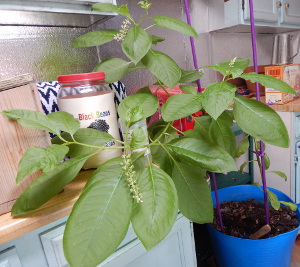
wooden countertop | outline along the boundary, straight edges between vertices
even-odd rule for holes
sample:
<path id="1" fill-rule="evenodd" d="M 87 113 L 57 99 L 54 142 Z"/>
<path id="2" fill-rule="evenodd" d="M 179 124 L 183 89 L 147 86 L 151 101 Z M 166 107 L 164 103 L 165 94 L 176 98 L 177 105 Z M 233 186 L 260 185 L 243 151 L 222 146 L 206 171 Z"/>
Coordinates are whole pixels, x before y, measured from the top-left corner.
<path id="1" fill-rule="evenodd" d="M 285 104 L 277 104 L 269 105 L 271 108 L 277 111 L 295 112 L 300 112 L 300 98 L 296 100 Z M 264 103 L 265 103 L 265 97 L 263 96 L 262 95 L 260 100 Z"/>
<path id="2" fill-rule="evenodd" d="M 29 214 L 17 217 L 12 217 L 11 213 L 7 213 L 0 216 L 0 245 L 12 240 L 23 235 L 66 216 L 70 214 L 74 203 L 75 203 L 79 196 L 87 180 L 90 176 L 94 170 L 88 170 L 84 171 L 81 171 L 77 177 L 69 184 L 64 188 L 63 192 L 62 192 L 55 196 L 37 210 Z"/>

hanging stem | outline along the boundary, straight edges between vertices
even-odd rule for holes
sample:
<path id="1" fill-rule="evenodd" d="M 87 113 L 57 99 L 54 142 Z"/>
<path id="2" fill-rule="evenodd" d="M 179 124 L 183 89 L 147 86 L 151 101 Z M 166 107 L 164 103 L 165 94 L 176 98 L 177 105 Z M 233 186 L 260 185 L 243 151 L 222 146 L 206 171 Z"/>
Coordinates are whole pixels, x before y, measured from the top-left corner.
<path id="1" fill-rule="evenodd" d="M 265 167 L 264 154 L 264 145 L 262 141 L 260 141 L 260 151 L 259 151 L 261 162 L 261 175 L 263 186 L 264 200 L 264 204 L 266 219 L 266 224 L 270 223 L 269 211 L 268 198 L 267 190 L 266 177 Z M 255 28 L 254 21 L 253 0 L 249 0 L 250 16 L 251 33 L 252 41 L 253 58 L 254 68 L 254 72 L 258 73 L 257 55 L 256 40 Z M 256 89 L 256 98 L 259 102 L 260 100 L 260 94 L 259 85 L 256 81 L 255 85 Z"/>
<path id="2" fill-rule="evenodd" d="M 198 64 L 196 54 L 195 48 L 194 39 L 193 37 L 190 37 L 190 43 L 192 52 L 194 67 L 197 71 L 198 69 Z M 191 22 L 189 9 L 188 0 L 184 0 L 185 10 L 187 21 L 187 22 L 191 27 Z M 201 92 L 201 86 L 200 79 L 197 80 L 198 92 L 202 93 Z"/>
<path id="3" fill-rule="evenodd" d="M 224 227 L 222 217 L 222 215 L 220 207 L 220 203 L 218 193 L 217 184 L 216 180 L 215 173 L 211 173 L 211 177 L 213 182 L 215 198 L 216 200 L 217 213 L 218 217 L 221 230 L 221 232 L 225 233 L 224 232 Z"/>

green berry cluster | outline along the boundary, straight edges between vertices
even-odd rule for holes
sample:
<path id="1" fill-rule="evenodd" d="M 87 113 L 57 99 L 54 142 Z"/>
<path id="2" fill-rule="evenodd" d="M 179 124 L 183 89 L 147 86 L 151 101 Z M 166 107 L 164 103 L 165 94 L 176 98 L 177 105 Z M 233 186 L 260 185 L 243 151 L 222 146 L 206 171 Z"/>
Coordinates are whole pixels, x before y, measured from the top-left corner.
<path id="1" fill-rule="evenodd" d="M 122 156 L 123 162 L 120 163 L 122 167 L 122 169 L 124 173 L 126 178 L 125 178 L 127 182 L 133 197 L 136 201 L 138 203 L 144 202 L 142 200 L 141 192 L 140 194 L 139 189 L 137 182 L 136 171 L 134 171 L 134 167 L 132 163 L 131 156 L 131 154 L 125 154 L 123 155 Z"/>

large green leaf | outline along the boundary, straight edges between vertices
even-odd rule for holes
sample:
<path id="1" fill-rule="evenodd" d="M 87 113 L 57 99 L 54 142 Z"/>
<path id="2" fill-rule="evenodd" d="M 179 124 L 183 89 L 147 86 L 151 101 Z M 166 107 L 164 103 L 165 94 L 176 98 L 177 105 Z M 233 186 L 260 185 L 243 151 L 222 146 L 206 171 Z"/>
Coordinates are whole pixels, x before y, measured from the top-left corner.
<path id="1" fill-rule="evenodd" d="M 226 60 L 212 66 L 205 66 L 206 68 L 208 67 L 219 72 L 224 76 L 228 76 L 232 75 L 232 78 L 235 78 L 241 75 L 246 67 L 249 65 L 250 60 L 245 58 L 235 58 L 232 60 Z"/>
<path id="2" fill-rule="evenodd" d="M 166 146 L 176 153 L 179 157 L 188 162 L 195 165 L 212 172 L 226 172 L 233 171 L 237 170 L 235 163 L 232 157 L 222 148 L 218 146 L 208 142 L 204 139 L 188 138 L 185 137 L 172 140 L 170 143 L 166 144 Z"/>
<path id="3" fill-rule="evenodd" d="M 288 148 L 289 144 L 289 136 L 286 128 L 284 123 L 278 114 L 272 109 L 259 101 L 253 99 L 249 99 L 242 96 L 236 95 L 235 100 L 233 107 L 234 118 L 241 129 L 248 134 L 262 141 L 276 146 Z"/>
<path id="4" fill-rule="evenodd" d="M 72 41 L 72 47 L 85 47 L 98 46 L 114 40 L 114 36 L 120 32 L 116 30 L 98 30 L 96 31 L 89 32 L 80 36 Z"/>
<path id="5" fill-rule="evenodd" d="M 145 145 L 145 144 L 148 140 L 148 138 L 146 134 L 145 133 L 144 129 L 141 127 L 137 127 L 132 131 L 131 136 L 130 146 L 132 149 L 136 149 L 141 147 Z"/>
<path id="6" fill-rule="evenodd" d="M 96 11 L 105 12 L 113 12 L 127 17 L 128 16 L 130 15 L 127 5 L 124 5 L 118 6 L 108 3 L 97 3 L 92 5 L 92 10 Z"/>
<path id="7" fill-rule="evenodd" d="M 247 73 L 240 75 L 240 77 L 246 80 L 250 80 L 253 83 L 257 82 L 264 86 L 268 88 L 270 88 L 283 92 L 287 93 L 296 94 L 295 90 L 289 85 L 282 81 L 270 75 L 259 74 L 252 72 L 254 73 Z"/>
<path id="8" fill-rule="evenodd" d="M 129 225 L 131 216 L 133 200 L 122 172 L 121 162 L 121 158 L 117 157 L 107 162 L 96 170 L 85 187 L 83 192 L 75 204 L 66 225 L 63 242 L 65 257 L 71 266 L 76 266 L 93 267 L 99 264 L 115 251 L 126 235 Z"/>
<path id="9" fill-rule="evenodd" d="M 117 81 L 121 79 L 127 72 L 128 68 L 131 63 L 119 58 L 109 58 L 107 59 L 102 61 L 98 64 L 96 66 L 93 71 L 96 72 L 104 72 L 106 77 L 105 79 L 106 83 L 112 83 Z"/>
<path id="10" fill-rule="evenodd" d="M 65 132 L 60 135 L 68 142 L 73 142 L 73 139 L 74 138 L 77 142 L 82 143 L 87 145 L 82 145 L 74 143 L 72 143 L 68 145 L 69 149 L 67 156 L 72 156 L 72 157 L 84 155 L 89 154 L 95 151 L 100 148 L 105 146 L 108 142 L 115 141 L 114 137 L 113 137 L 109 134 L 105 132 L 99 131 L 95 129 L 87 128 L 80 128 L 74 135 L 72 139 L 72 137 L 69 134 Z M 61 144 L 65 143 L 58 137 L 56 137 L 51 140 L 53 144 Z M 89 145 L 91 146 L 86 146 Z"/>
<path id="11" fill-rule="evenodd" d="M 1 112 L 2 114 L 10 119 L 18 121 L 22 126 L 33 129 L 45 130 L 47 131 L 55 134 L 59 134 L 59 129 L 58 125 L 54 122 L 48 119 L 48 117 L 44 114 L 40 112 L 30 110 L 18 109 L 9 109 L 11 110 L 6 110 Z"/>
<path id="12" fill-rule="evenodd" d="M 177 95 L 173 95 L 167 99 L 166 103 L 162 106 L 161 112 L 162 116 L 165 121 L 171 121 L 179 119 L 190 115 L 202 109 L 202 105 L 201 103 L 203 95 L 201 94 L 175 94 Z"/>
<path id="13" fill-rule="evenodd" d="M 27 187 L 16 201 L 13 206 L 12 211 L 12 215 L 16 216 L 28 213 L 38 208 L 45 203 L 52 197 L 57 194 L 70 182 L 75 178 L 78 173 L 89 156 L 82 156 L 80 157 L 72 158 L 58 165 L 52 170 L 48 172 L 42 174 L 38 177 Z"/>
<path id="14" fill-rule="evenodd" d="M 178 200 L 175 186 L 171 178 L 162 170 L 150 164 L 147 169 L 144 170 L 138 178 L 138 184 L 142 197 L 143 203 L 135 203 L 132 218 L 132 225 L 136 234 L 143 244 L 146 249 L 149 250 L 155 246 L 167 236 L 175 222 L 178 211 Z"/>
<path id="15" fill-rule="evenodd" d="M 181 75 L 181 70 L 174 60 L 165 54 L 161 52 L 154 50 L 150 49 L 143 59 L 142 57 L 142 62 L 153 75 L 155 76 L 168 87 L 172 89 L 174 87 L 177 85 L 180 79 Z"/>
<path id="16" fill-rule="evenodd" d="M 41 148 L 32 146 L 28 149 L 26 151 L 20 161 L 18 165 L 18 172 L 16 180 L 17 184 L 18 184 L 27 176 L 35 172 L 40 169 L 44 172 L 50 171 L 59 163 L 69 150 L 67 146 L 56 145 L 52 145 L 45 148 Z"/>
<path id="17" fill-rule="evenodd" d="M 232 101 L 234 99 L 236 88 L 233 84 L 226 82 L 219 82 L 217 83 L 213 83 L 206 87 L 204 92 L 203 93 L 203 99 L 202 101 L 203 107 L 207 113 L 213 117 L 216 120 L 223 111 L 228 108 L 229 105 Z"/>
<path id="18" fill-rule="evenodd" d="M 209 115 L 205 114 L 194 118 L 195 122 L 194 127 L 194 129 L 200 133 L 201 135 L 206 136 L 208 137 L 209 129 L 213 119 L 209 116 Z"/>
<path id="19" fill-rule="evenodd" d="M 72 135 L 80 128 L 80 124 L 79 120 L 72 115 L 66 112 L 62 111 L 58 111 L 56 112 L 52 112 L 47 115 L 48 120 L 49 119 L 58 126 L 61 131 L 64 131 L 69 133 Z"/>
<path id="20" fill-rule="evenodd" d="M 241 141 L 238 145 L 235 151 L 234 156 L 235 158 L 239 158 L 242 155 L 248 151 L 250 143 L 249 145 L 249 137 L 247 134 Z"/>
<path id="21" fill-rule="evenodd" d="M 151 46 L 152 42 L 152 40 L 150 36 L 146 31 L 138 26 L 133 26 L 127 33 L 122 43 L 122 47 L 123 51 L 128 58 L 129 58 L 136 64 L 144 57 L 149 50 Z"/>
<path id="22" fill-rule="evenodd" d="M 181 77 L 179 82 L 181 83 L 185 83 L 194 82 L 199 79 L 203 76 L 203 72 L 188 70 L 190 71 L 184 70 L 182 68 L 181 72 L 181 74 L 182 72 Z"/>
<path id="23" fill-rule="evenodd" d="M 211 197 L 211 192 L 205 177 L 207 171 L 195 166 L 176 162 L 174 166 L 172 177 L 176 187 L 179 201 L 179 208 L 181 212 L 185 217 L 194 222 L 201 224 L 205 223 L 212 222 L 213 218 L 213 205 Z"/>
<path id="24" fill-rule="evenodd" d="M 163 16 L 155 16 L 151 18 L 154 20 L 155 26 L 156 26 L 169 29 L 174 30 L 183 34 L 194 37 L 194 38 L 198 38 L 198 36 L 194 28 L 187 24 L 181 21 L 174 18 Z"/>
<path id="25" fill-rule="evenodd" d="M 211 142 L 220 146 L 226 150 L 231 156 L 233 156 L 236 148 L 236 145 L 235 136 L 232 130 L 230 125 L 224 120 L 222 114 L 217 120 L 213 120 L 210 126 L 209 131 L 209 135 Z"/>
<path id="26" fill-rule="evenodd" d="M 183 93 L 191 94 L 195 94 L 197 93 L 197 89 L 193 86 L 187 85 L 179 85 L 181 91 L 185 92 Z"/>
<path id="27" fill-rule="evenodd" d="M 157 110 L 158 106 L 158 99 L 154 96 L 150 94 L 144 93 L 139 93 L 137 94 L 133 94 L 127 97 L 122 101 L 118 107 L 118 113 L 122 121 L 126 126 L 129 119 L 130 119 L 130 126 L 139 121 L 145 119 L 150 116 L 154 114 Z M 129 113 L 133 115 L 131 111 L 138 110 L 139 116 L 130 116 L 130 118 L 127 117 L 129 117 Z"/>

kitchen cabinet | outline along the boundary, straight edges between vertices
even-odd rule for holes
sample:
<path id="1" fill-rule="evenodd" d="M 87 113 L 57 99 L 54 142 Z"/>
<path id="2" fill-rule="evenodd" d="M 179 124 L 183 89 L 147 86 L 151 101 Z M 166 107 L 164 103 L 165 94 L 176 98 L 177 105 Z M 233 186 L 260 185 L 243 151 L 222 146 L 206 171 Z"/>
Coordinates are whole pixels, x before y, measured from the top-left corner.
<path id="1" fill-rule="evenodd" d="M 75 27 L 87 27 L 96 23 L 103 22 L 116 15 L 117 13 L 92 11 L 91 6 L 96 3 L 107 3 L 116 5 L 116 0 L 56 0 L 0 0 L 0 25 L 17 25 L 40 26 L 52 26 Z"/>
<path id="2" fill-rule="evenodd" d="M 130 227 L 127 235 L 115 253 L 113 254 L 101 264 L 97 267 L 123 267 L 127 266 L 134 267 L 163 267 L 167 266 L 178 267 L 197 267 L 193 231 L 193 226 L 191 222 L 180 214 L 179 214 L 172 230 L 164 240 L 154 248 L 147 252 Z M 61 219 L 33 231 L 27 234 L 0 246 L 0 267 L 17 267 L 21 266 L 26 267 L 65 267 L 69 266 L 64 257 L 62 242 L 63 233 L 67 216 Z M 8 260 L 11 265 L 5 265 Z"/>
<path id="3" fill-rule="evenodd" d="M 277 33 L 291 31 L 300 29 L 300 2 L 297 0 L 284 0 L 280 1 L 276 0 L 253 0 L 255 24 L 257 33 Z M 213 0 L 209 7 L 209 24 L 208 31 L 235 32 L 250 32 L 250 18 L 249 1 L 241 0 L 230 0 L 225 2 L 217 0 Z"/>
<path id="4" fill-rule="evenodd" d="M 300 4 L 298 0 L 283 0 L 282 3 L 282 10 L 281 23 L 284 24 L 293 24 L 300 25 Z"/>
<path id="5" fill-rule="evenodd" d="M 22 267 L 17 251 L 15 247 L 11 247 L 13 248 L 6 249 L 5 251 L 0 252 L 0 266 L 3 267 Z"/>

